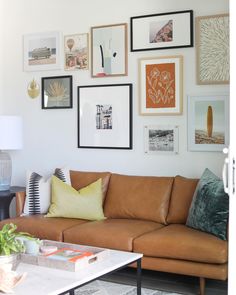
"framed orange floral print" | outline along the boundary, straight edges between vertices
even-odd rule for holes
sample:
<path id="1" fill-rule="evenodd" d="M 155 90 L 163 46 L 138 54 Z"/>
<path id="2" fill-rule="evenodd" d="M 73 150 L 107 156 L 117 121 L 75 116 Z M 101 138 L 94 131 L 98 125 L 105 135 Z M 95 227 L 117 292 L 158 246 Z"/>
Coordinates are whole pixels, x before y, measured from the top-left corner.
<path id="1" fill-rule="evenodd" d="M 182 114 L 182 103 L 183 73 L 183 56 L 165 56 L 167 57 L 162 57 L 142 59 L 139 60 L 140 78 L 140 115 L 178 115 Z"/>

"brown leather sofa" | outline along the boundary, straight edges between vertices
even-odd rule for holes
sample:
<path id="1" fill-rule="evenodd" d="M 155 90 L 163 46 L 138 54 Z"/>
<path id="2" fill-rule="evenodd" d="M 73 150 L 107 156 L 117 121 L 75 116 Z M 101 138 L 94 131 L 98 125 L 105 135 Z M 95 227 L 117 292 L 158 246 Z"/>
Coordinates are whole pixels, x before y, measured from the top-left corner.
<path id="1" fill-rule="evenodd" d="M 210 234 L 190 228 L 185 225 L 193 194 L 199 180 L 186 178 L 180 176 L 170 177 L 132 176 L 113 174 L 106 172 L 87 172 L 71 171 L 71 181 L 74 188 L 79 189 L 98 179 L 110 175 L 110 179 L 104 203 L 104 212 L 107 219 L 102 221 L 89 221 L 77 219 L 55 218 L 46 218 L 41 215 L 24 216 L 2 221 L 0 225 L 11 222 L 15 223 L 20 231 L 26 231 L 42 239 L 48 239 L 128 251 L 140 252 L 144 254 L 142 261 L 142 268 L 152 270 L 200 277 L 200 292 L 204 295 L 205 278 L 227 280 L 228 252 L 227 254 L 228 243 Z M 21 214 L 24 203 L 25 193 L 19 192 L 16 197 L 17 215 Z"/>

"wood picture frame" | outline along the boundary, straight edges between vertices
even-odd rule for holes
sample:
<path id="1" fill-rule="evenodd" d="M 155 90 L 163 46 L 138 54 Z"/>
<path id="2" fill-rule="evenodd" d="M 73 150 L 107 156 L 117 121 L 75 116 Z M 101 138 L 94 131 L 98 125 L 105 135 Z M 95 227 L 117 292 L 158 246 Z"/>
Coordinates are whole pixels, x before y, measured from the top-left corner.
<path id="1" fill-rule="evenodd" d="M 183 103 L 183 56 L 179 55 L 177 56 L 169 56 L 139 59 L 139 82 L 140 88 L 139 92 L 140 100 L 140 115 L 182 115 Z"/>
<path id="2" fill-rule="evenodd" d="M 104 77 L 120 76 L 124 76 L 128 75 L 128 60 L 127 37 L 127 23 L 121 23 L 119 24 L 105 25 L 101 26 L 91 27 L 91 76 L 95 78 Z"/>

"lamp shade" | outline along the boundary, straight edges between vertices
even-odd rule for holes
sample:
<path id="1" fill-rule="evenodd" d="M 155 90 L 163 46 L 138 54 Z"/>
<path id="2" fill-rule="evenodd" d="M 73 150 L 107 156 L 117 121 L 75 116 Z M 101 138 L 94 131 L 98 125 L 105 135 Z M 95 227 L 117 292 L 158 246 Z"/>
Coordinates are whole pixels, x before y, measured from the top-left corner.
<path id="1" fill-rule="evenodd" d="M 22 149 L 23 145 L 22 126 L 22 118 L 18 116 L 0 116 L 0 150 L 15 150 Z"/>

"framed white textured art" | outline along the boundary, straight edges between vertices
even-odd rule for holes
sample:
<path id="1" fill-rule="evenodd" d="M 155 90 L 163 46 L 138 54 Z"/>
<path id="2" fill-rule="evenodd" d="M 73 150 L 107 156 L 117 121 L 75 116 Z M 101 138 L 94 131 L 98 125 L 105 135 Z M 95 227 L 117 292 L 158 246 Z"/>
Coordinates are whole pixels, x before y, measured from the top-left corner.
<path id="1" fill-rule="evenodd" d="M 196 18 L 196 31 L 197 65 L 197 84 L 229 84 L 229 14 L 219 14 L 219 15 L 205 16 Z"/>

